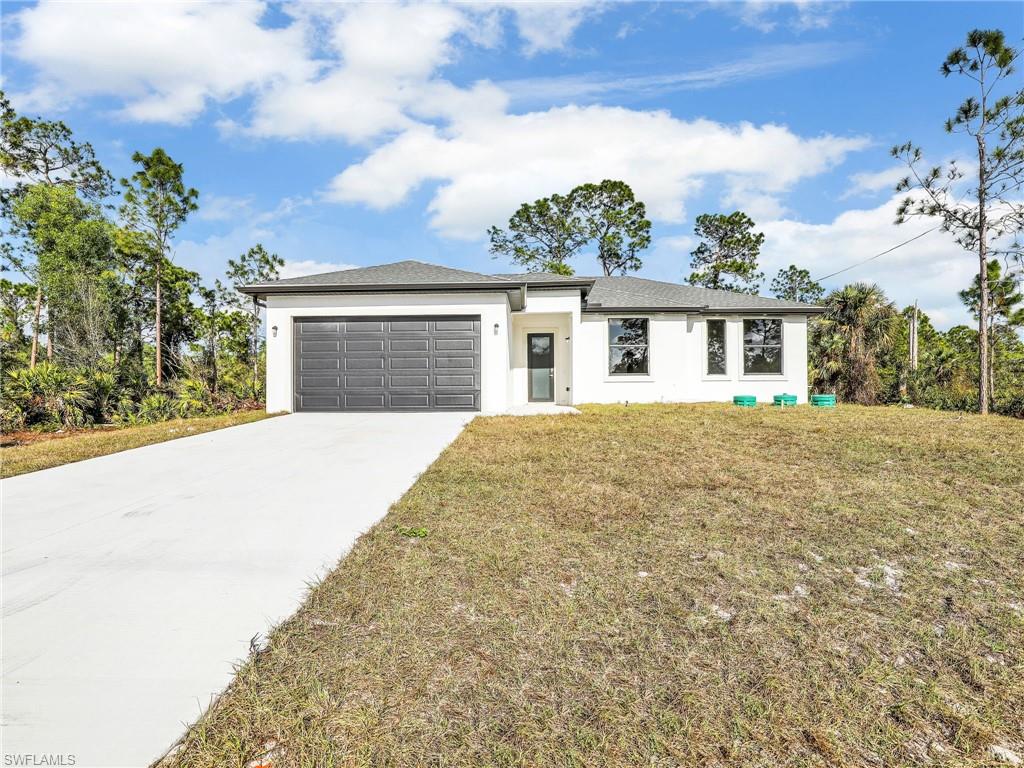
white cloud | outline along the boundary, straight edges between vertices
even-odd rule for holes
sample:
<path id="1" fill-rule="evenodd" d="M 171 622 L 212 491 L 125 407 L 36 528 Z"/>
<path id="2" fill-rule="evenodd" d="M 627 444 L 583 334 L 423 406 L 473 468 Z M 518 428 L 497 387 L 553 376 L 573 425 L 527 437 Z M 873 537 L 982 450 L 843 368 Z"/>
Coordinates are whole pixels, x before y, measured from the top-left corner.
<path id="1" fill-rule="evenodd" d="M 817 278 L 860 262 L 935 226 L 935 220 L 915 220 L 899 227 L 893 223 L 899 196 L 894 196 L 876 208 L 848 210 L 826 224 L 813 224 L 787 219 L 763 222 L 758 228 L 766 234 L 761 261 L 767 285 L 778 269 L 794 264 L 807 269 Z M 947 233 L 934 231 L 892 252 L 827 280 L 826 285 L 831 288 L 858 281 L 877 282 L 901 308 L 917 300 L 938 327 L 945 327 L 969 320 L 956 292 L 968 286 L 977 269 L 976 258 L 957 245 Z"/>
<path id="2" fill-rule="evenodd" d="M 343 263 L 323 262 L 312 260 L 286 260 L 285 265 L 280 269 L 280 279 L 346 270 L 357 268 L 357 265 Z"/>
<path id="3" fill-rule="evenodd" d="M 456 7 L 447 5 L 403 5 L 375 4 L 343 6 L 330 24 L 329 45 L 336 56 L 317 79 L 283 80 L 266 90 L 257 100 L 250 125 L 244 131 L 262 137 L 304 138 L 338 136 L 354 142 L 366 141 L 382 133 L 406 129 L 415 123 L 409 113 L 424 100 L 423 90 L 432 84 L 434 73 L 455 57 L 453 37 L 472 28 L 472 19 Z"/>
<path id="4" fill-rule="evenodd" d="M 204 221 L 231 221 L 251 214 L 252 206 L 252 198 L 248 196 L 243 197 L 224 195 L 210 194 L 201 196 L 199 209 L 196 214 L 197 218 Z"/>
<path id="5" fill-rule="evenodd" d="M 851 187 L 842 196 L 842 200 L 852 197 L 876 194 L 884 191 L 890 193 L 894 190 L 897 183 L 908 174 L 906 166 L 900 165 L 877 171 L 856 173 L 850 176 Z"/>
<path id="6" fill-rule="evenodd" d="M 721 196 L 721 204 L 723 208 L 743 211 L 756 221 L 779 218 L 788 213 L 788 209 L 782 204 L 779 193 L 766 192 L 763 186 L 757 178 L 745 177 L 734 177 L 727 180 L 725 193 Z"/>
<path id="7" fill-rule="evenodd" d="M 663 74 L 636 76 L 616 76 L 603 73 L 521 79 L 498 82 L 498 86 L 509 94 L 514 102 L 537 103 L 587 102 L 612 95 L 650 96 L 672 91 L 711 88 L 754 79 L 760 79 L 803 69 L 820 67 L 846 59 L 861 49 L 856 45 L 827 43 L 808 43 L 766 46 L 750 53 L 703 67 Z"/>
<path id="8" fill-rule="evenodd" d="M 515 15 L 519 34 L 524 43 L 524 53 L 528 56 L 564 48 L 577 28 L 583 21 L 587 12 L 599 10 L 601 6 L 591 2 L 579 2 L 572 0 L 562 0 L 558 2 L 513 2 L 508 5 Z"/>
<path id="9" fill-rule="evenodd" d="M 827 29 L 832 23 L 836 14 L 847 7 L 848 3 L 837 0 L 791 0 L 787 1 L 769 0 L 745 0 L 738 2 L 731 0 L 716 0 L 715 5 L 724 9 L 736 16 L 742 24 L 766 33 L 774 32 L 781 24 L 798 33 L 813 30 Z"/>
<path id="10" fill-rule="evenodd" d="M 490 224 L 503 223 L 520 202 L 590 181 L 616 177 L 630 184 L 656 221 L 679 222 L 684 218 L 686 200 L 701 189 L 707 177 L 728 176 L 734 188 L 756 188 L 762 196 L 780 195 L 801 179 L 821 173 L 867 144 L 865 139 L 826 135 L 806 140 L 783 126 L 742 124 L 731 126 L 707 120 L 682 121 L 663 111 L 642 112 L 623 108 L 570 106 L 523 114 L 496 114 L 453 125 L 445 132 L 430 126 L 415 126 L 370 153 L 363 161 L 349 167 L 332 181 L 327 198 L 340 202 L 361 202 L 378 209 L 393 207 L 426 182 L 441 182 L 429 205 L 432 226 L 448 237 L 479 238 Z"/>
<path id="11" fill-rule="evenodd" d="M 438 72 L 457 58 L 460 42 L 491 47 L 501 43 L 502 20 L 511 18 L 518 28 L 526 54 L 562 49 L 593 5 L 584 3 L 432 4 L 361 4 L 297 3 L 283 5 L 280 10 L 290 18 L 284 26 L 265 27 L 266 2 L 63 2 L 43 0 L 36 5 L 11 14 L 10 54 L 34 68 L 34 83 L 15 98 L 21 109 L 53 111 L 68 106 L 73 97 L 112 96 L 120 102 L 119 116 L 139 122 L 188 123 L 211 102 L 224 103 L 243 96 L 253 96 L 252 121 L 221 120 L 218 124 L 225 132 L 244 131 L 257 136 L 295 138 L 330 136 L 357 142 L 409 127 L 415 117 L 450 116 L 446 110 L 482 102 L 504 104 L 505 96 L 486 84 L 462 91 L 439 77 Z M 437 107 L 432 96 L 445 96 Z"/>
<path id="12" fill-rule="evenodd" d="M 415 77 L 424 78 L 453 58 L 452 38 L 455 33 L 467 29 L 471 20 L 456 7 L 445 5 L 404 5 L 376 4 L 372 5 L 354 5 L 344 13 L 332 32 L 333 47 L 343 58 L 346 66 L 358 72 L 385 77 Z"/>
<path id="13" fill-rule="evenodd" d="M 261 2 L 233 3 L 125 2 L 69 3 L 44 0 L 38 4 L 20 11 L 9 18 L 16 31 L 11 39 L 9 53 L 37 68 L 36 84 L 18 100 L 24 109 L 50 109 L 67 106 L 69 93 L 77 97 L 113 94 L 123 101 L 122 115 L 135 121 L 187 122 L 201 112 L 208 100 L 227 101 L 282 79 L 299 80 L 312 76 L 316 66 L 304 54 L 304 29 L 299 24 L 273 30 L 259 25 L 267 7 Z"/>
<path id="14" fill-rule="evenodd" d="M 684 252 L 689 253 L 696 248 L 699 243 L 699 239 L 695 236 L 691 235 L 671 235 L 673 236 L 657 237 L 654 241 L 654 245 L 656 249 L 674 253 Z"/>

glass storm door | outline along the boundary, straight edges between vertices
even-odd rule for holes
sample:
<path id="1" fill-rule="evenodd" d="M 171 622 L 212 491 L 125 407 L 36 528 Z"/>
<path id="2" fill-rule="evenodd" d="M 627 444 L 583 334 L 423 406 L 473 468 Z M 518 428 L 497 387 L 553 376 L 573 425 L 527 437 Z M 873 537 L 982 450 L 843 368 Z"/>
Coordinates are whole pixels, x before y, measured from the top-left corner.
<path id="1" fill-rule="evenodd" d="M 528 397 L 531 402 L 552 402 L 554 398 L 554 346 L 552 333 L 532 333 L 527 335 L 528 353 Z"/>

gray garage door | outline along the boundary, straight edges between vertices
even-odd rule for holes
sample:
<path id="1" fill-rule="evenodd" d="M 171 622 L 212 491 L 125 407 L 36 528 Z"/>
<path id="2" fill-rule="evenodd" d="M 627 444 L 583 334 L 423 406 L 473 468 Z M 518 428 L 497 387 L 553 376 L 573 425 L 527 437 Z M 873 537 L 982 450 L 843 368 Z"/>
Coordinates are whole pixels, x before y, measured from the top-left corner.
<path id="1" fill-rule="evenodd" d="M 294 323 L 295 409 L 301 411 L 480 410 L 480 316 L 387 316 L 296 319 Z"/>

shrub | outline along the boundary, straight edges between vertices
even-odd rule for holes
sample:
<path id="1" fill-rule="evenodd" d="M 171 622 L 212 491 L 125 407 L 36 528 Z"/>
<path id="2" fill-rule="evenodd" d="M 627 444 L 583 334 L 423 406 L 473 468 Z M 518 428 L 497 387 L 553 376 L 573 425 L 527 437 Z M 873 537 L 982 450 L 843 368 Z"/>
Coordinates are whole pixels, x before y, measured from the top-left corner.
<path id="1" fill-rule="evenodd" d="M 176 416 L 174 402 L 167 394 L 157 392 L 144 397 L 139 405 L 136 417 L 139 423 L 152 423 L 168 420 Z"/>
<path id="2" fill-rule="evenodd" d="M 175 385 L 175 408 L 180 418 L 188 418 L 212 414 L 214 410 L 211 393 L 206 383 L 201 380 L 193 378 L 178 379 Z"/>
<path id="3" fill-rule="evenodd" d="M 112 414 L 112 420 L 114 423 L 131 426 L 141 423 L 138 415 L 139 405 L 128 392 L 122 394 Z"/>
<path id="4" fill-rule="evenodd" d="M 1024 418 L 1024 393 L 1023 393 L 1004 398 L 997 398 L 994 409 L 997 413 L 1018 418 Z"/>
<path id="5" fill-rule="evenodd" d="M 0 432 L 6 433 L 24 429 L 26 425 L 26 417 L 24 412 L 20 406 L 12 402 L 3 402 L 0 406 Z"/>
<path id="6" fill-rule="evenodd" d="M 115 374 L 106 371 L 94 370 L 88 373 L 85 378 L 85 383 L 89 393 L 91 401 L 90 413 L 94 422 L 106 422 L 110 420 L 113 414 L 113 402 L 118 390 L 118 383 Z"/>
<path id="7" fill-rule="evenodd" d="M 33 368 L 25 368 L 9 371 L 5 396 L 8 401 L 7 407 L 15 406 L 23 412 L 23 423 L 30 424 L 39 423 L 49 427 L 72 427 L 85 425 L 91 419 L 88 410 L 93 403 L 85 376 L 79 370 L 63 367 L 46 361 Z"/>

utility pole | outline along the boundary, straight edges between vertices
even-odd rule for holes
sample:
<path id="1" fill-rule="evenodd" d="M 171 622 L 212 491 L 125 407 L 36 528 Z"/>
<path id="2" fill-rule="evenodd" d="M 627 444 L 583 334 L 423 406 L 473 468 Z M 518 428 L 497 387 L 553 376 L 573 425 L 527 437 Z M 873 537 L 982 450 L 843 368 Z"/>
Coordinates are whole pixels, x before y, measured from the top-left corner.
<path id="1" fill-rule="evenodd" d="M 912 315 L 912 322 L 910 330 L 909 342 L 910 366 L 911 371 L 916 371 L 918 367 L 918 302 L 916 299 Z"/>

